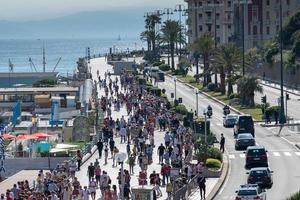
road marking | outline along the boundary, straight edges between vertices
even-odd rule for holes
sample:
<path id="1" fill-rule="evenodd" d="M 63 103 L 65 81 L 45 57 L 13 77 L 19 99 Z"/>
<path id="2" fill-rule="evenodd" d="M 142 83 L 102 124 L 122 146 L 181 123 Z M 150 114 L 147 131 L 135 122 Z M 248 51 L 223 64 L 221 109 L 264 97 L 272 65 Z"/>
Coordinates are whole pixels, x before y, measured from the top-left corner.
<path id="1" fill-rule="evenodd" d="M 296 152 L 294 153 L 298 156 L 300 156 L 300 152 Z"/>
<path id="2" fill-rule="evenodd" d="M 291 153 L 289 152 L 284 152 L 284 155 L 287 156 L 291 156 Z"/>
<path id="3" fill-rule="evenodd" d="M 273 155 L 277 157 L 281 156 L 280 155 L 280 153 L 278 152 L 273 152 Z"/>
<path id="4" fill-rule="evenodd" d="M 222 123 L 218 123 L 215 125 L 219 126 L 223 126 L 223 124 Z"/>
<path id="5" fill-rule="evenodd" d="M 230 154 L 229 157 L 231 159 L 235 159 L 235 155 Z"/>
<path id="6" fill-rule="evenodd" d="M 241 159 L 242 158 L 245 158 L 245 154 L 240 154 Z"/>

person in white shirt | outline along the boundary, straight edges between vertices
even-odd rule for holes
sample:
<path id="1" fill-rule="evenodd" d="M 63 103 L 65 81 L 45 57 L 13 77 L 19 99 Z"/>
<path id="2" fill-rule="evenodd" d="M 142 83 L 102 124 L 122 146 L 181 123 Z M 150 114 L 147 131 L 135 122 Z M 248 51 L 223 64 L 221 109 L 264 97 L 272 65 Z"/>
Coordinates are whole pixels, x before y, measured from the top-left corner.
<path id="1" fill-rule="evenodd" d="M 89 197 L 90 193 L 87 187 L 88 186 L 84 186 L 84 188 L 81 193 L 81 196 L 82 200 L 89 200 Z"/>
<path id="2" fill-rule="evenodd" d="M 59 200 L 59 199 L 55 192 L 51 192 L 50 200 Z"/>

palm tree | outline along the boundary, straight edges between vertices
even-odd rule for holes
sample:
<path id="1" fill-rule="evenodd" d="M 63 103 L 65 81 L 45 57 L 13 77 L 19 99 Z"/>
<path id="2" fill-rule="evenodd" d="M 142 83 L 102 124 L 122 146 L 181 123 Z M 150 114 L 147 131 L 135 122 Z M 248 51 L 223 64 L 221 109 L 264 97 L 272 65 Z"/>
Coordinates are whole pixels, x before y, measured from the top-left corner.
<path id="1" fill-rule="evenodd" d="M 211 80 L 209 72 L 209 58 L 212 53 L 214 49 L 214 42 L 213 38 L 210 33 L 204 33 L 201 37 L 195 40 L 191 46 L 192 50 L 197 53 L 194 55 L 201 54 L 202 54 L 204 67 L 203 76 L 204 74 L 203 86 L 207 86 L 208 83 L 212 81 Z M 198 76 L 198 72 L 196 75 Z"/>
<path id="2" fill-rule="evenodd" d="M 225 88 L 225 74 L 226 72 L 227 78 L 227 86 L 228 84 L 227 95 L 230 96 L 233 92 L 233 88 L 234 78 L 235 73 L 239 68 L 242 61 L 242 55 L 240 49 L 235 45 L 231 43 L 220 46 L 216 53 L 215 63 L 222 69 L 223 66 L 224 74 L 221 69 L 220 71 L 221 83 L 221 90 Z"/>
<path id="3" fill-rule="evenodd" d="M 173 71 L 175 68 L 174 56 L 175 52 L 175 44 L 178 40 L 180 34 L 179 34 L 182 27 L 178 21 L 168 20 L 166 21 L 165 21 L 161 29 L 163 35 L 162 36 L 163 41 L 167 43 L 169 47 L 169 49 L 171 56 L 171 65 Z"/>
<path id="4" fill-rule="evenodd" d="M 259 92 L 262 93 L 263 91 L 263 89 L 258 80 L 256 76 L 245 76 L 239 79 L 237 84 L 238 86 L 238 91 L 241 101 L 242 105 L 244 105 L 252 107 L 255 105 L 254 98 L 255 92 Z"/>
<path id="5" fill-rule="evenodd" d="M 155 30 L 156 25 L 161 23 L 161 17 L 159 15 L 155 14 L 150 14 L 152 15 L 148 15 L 145 20 L 145 26 L 146 30 L 148 30 L 150 35 L 151 35 L 150 39 L 151 37 L 152 52 L 153 56 L 156 56 L 156 43 L 158 36 L 157 30 Z"/>
<path id="6" fill-rule="evenodd" d="M 140 39 L 143 41 L 147 42 L 147 51 L 150 51 L 151 49 L 151 39 L 150 35 L 151 35 L 149 30 L 147 30 L 143 31 L 140 35 Z"/>

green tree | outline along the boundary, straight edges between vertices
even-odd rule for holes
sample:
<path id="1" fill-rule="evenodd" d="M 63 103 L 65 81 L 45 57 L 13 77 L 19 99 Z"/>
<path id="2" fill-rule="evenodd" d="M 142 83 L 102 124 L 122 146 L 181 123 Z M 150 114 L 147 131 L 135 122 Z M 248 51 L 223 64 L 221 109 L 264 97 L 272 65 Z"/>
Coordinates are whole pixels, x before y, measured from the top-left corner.
<path id="1" fill-rule="evenodd" d="M 174 59 L 175 49 L 175 44 L 178 40 L 180 36 L 180 31 L 182 27 L 178 21 L 170 20 L 168 20 L 164 22 L 162 28 L 161 27 L 162 35 L 162 39 L 164 42 L 168 44 L 169 49 L 171 57 L 171 64 L 172 70 L 175 70 L 175 63 Z"/>
<path id="2" fill-rule="evenodd" d="M 263 91 L 263 89 L 258 80 L 256 76 L 244 76 L 239 79 L 237 83 L 238 87 L 238 91 L 242 105 L 250 106 L 251 107 L 255 106 L 254 98 L 255 94 L 255 92 L 259 92 L 262 93 Z"/>
<path id="3" fill-rule="evenodd" d="M 214 42 L 213 38 L 210 33 L 204 33 L 201 37 L 195 40 L 191 46 L 191 49 L 195 52 L 195 56 L 202 55 L 204 67 L 203 75 L 204 79 L 203 82 L 203 86 L 207 86 L 208 83 L 211 82 L 210 74 L 209 69 L 209 59 L 214 50 Z M 196 60 L 197 62 L 197 59 Z"/>
<path id="4" fill-rule="evenodd" d="M 145 20 L 145 27 L 148 32 L 146 35 L 148 35 L 150 42 L 151 40 L 152 54 L 155 58 L 157 53 L 156 49 L 157 43 L 157 42 L 159 39 L 159 37 L 158 30 L 155 30 L 156 25 L 161 23 L 161 17 L 159 15 L 155 14 L 150 14 L 152 15 L 148 15 Z"/>
<path id="5" fill-rule="evenodd" d="M 237 77 L 237 74 L 235 74 L 240 68 L 240 67 L 242 60 L 242 54 L 240 50 L 235 44 L 229 43 L 230 44 L 221 45 L 218 49 L 216 53 L 216 55 L 215 62 L 216 62 L 218 66 L 223 66 L 227 77 L 227 88 L 228 86 L 227 92 L 228 98 L 233 92 L 233 85 Z M 222 73 L 221 75 L 221 84 L 222 84 L 222 80 L 226 77 L 222 77 Z M 221 89 L 223 87 L 225 87 L 221 85 Z"/>
<path id="6" fill-rule="evenodd" d="M 292 44 L 292 38 L 293 34 L 299 30 L 300 30 L 300 13 L 299 11 L 285 21 L 282 31 L 283 32 L 278 35 L 282 34 L 284 46 L 285 45 L 287 46 Z M 278 37 L 278 41 L 280 38 L 280 37 Z"/>

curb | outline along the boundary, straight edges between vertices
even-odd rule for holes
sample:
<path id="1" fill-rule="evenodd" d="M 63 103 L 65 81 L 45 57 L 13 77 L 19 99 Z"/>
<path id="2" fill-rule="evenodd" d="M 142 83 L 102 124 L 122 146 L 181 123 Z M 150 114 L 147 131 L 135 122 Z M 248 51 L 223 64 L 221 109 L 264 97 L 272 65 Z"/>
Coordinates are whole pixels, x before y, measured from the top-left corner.
<path id="1" fill-rule="evenodd" d="M 276 124 L 272 124 L 268 125 L 264 124 L 260 124 L 261 127 L 282 127 L 295 126 L 299 126 L 300 124 L 300 123 L 295 123 L 291 124 L 282 124 L 284 125 Z"/>
<path id="2" fill-rule="evenodd" d="M 260 81 L 260 84 L 264 86 L 272 88 L 278 90 L 280 90 L 280 88 L 278 88 L 274 86 L 273 86 L 263 83 Z M 292 92 L 288 90 L 284 89 L 283 91 L 294 95 L 296 96 L 300 96 L 300 94 L 293 92 Z"/>
<path id="3" fill-rule="evenodd" d="M 97 149 L 96 145 L 94 145 L 91 150 L 91 153 L 86 154 L 86 157 L 84 157 L 81 165 L 85 164 L 93 155 L 96 151 Z"/>
<path id="4" fill-rule="evenodd" d="M 212 200 L 210 199 L 214 199 L 217 195 L 218 193 L 221 189 L 224 184 L 228 174 L 229 170 L 229 160 L 228 156 L 224 154 L 222 155 L 225 155 L 225 160 L 223 162 L 222 172 L 220 177 L 217 183 L 213 188 L 209 195 L 208 194 L 207 199 Z"/>

